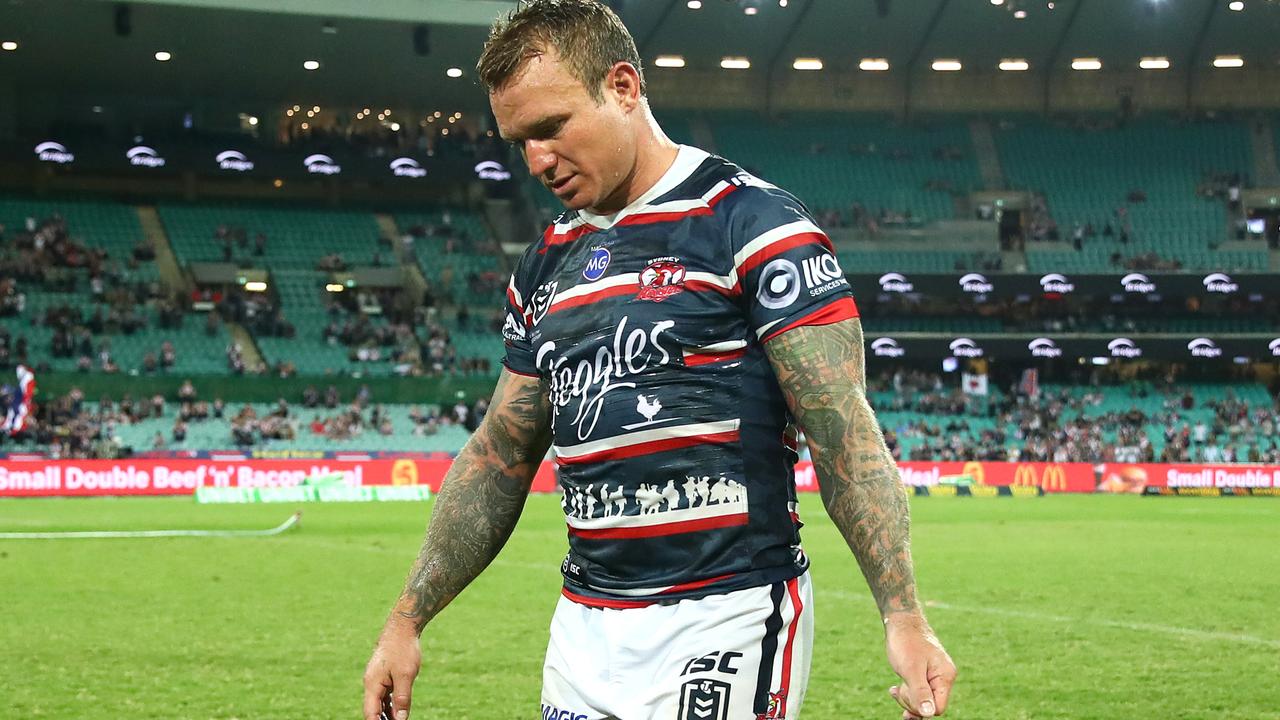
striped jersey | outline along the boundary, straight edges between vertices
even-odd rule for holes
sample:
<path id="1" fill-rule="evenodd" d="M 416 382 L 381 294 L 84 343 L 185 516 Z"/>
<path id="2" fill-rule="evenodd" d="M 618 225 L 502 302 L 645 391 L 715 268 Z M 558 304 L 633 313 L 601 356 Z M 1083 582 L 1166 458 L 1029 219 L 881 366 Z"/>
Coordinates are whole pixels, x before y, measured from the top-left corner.
<path id="1" fill-rule="evenodd" d="M 562 565 L 565 595 L 578 602 L 605 607 L 633 607 L 768 584 L 796 577 L 808 567 L 800 545 L 794 476 L 797 435 L 777 379 L 764 352 L 764 343 L 790 329 L 858 317 L 851 291 L 828 241 L 799 200 L 727 161 L 683 145 L 673 165 L 654 186 L 626 208 L 608 217 L 581 211 L 566 212 L 520 257 L 508 287 L 504 363 L 509 371 L 546 380 L 553 412 L 553 448 L 571 547 Z"/>

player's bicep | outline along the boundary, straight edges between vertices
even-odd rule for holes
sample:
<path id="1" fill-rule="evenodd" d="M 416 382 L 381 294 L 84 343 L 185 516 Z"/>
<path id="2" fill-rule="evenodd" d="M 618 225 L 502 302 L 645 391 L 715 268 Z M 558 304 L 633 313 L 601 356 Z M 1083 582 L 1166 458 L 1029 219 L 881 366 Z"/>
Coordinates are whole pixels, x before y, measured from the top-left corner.
<path id="1" fill-rule="evenodd" d="M 823 444 L 837 442 L 846 435 L 851 424 L 867 413 L 863 334 L 859 318 L 851 318 L 828 324 L 796 327 L 767 341 L 764 346 L 789 407 L 810 440 Z"/>
<path id="2" fill-rule="evenodd" d="M 545 382 L 538 377 L 524 375 L 502 368 L 489 408 L 481 427 L 490 440 L 490 445 L 504 463 L 511 466 L 528 463 L 539 463 L 542 459 L 551 443 L 552 411 Z"/>

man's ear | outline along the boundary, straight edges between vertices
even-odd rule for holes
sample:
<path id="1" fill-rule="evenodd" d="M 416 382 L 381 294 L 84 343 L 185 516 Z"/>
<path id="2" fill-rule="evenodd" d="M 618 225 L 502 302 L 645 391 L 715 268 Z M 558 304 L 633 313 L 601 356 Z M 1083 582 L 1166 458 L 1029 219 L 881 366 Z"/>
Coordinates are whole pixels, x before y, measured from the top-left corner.
<path id="1" fill-rule="evenodd" d="M 615 98 L 624 110 L 629 112 L 639 105 L 641 100 L 641 84 L 639 72 L 630 62 L 618 61 L 609 71 L 604 81 L 604 91 L 607 96 Z"/>

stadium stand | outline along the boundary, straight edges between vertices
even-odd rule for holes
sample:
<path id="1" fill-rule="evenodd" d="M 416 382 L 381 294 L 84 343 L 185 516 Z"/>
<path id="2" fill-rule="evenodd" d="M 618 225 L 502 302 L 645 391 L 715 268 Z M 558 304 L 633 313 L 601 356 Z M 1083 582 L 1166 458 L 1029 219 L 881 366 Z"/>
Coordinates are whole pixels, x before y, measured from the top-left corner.
<path id="1" fill-rule="evenodd" d="M 159 212 L 176 255 L 183 262 L 201 261 L 214 262 L 247 260 L 258 266 L 293 269 L 315 269 L 318 259 L 337 254 L 348 265 L 376 264 L 373 256 L 379 252 L 379 231 L 372 215 L 367 212 L 287 208 L 256 204 L 205 204 L 193 205 L 167 203 L 159 205 Z M 235 229 L 243 230 L 243 236 L 221 242 L 217 237 L 221 228 L 235 235 Z M 265 235 L 265 243 L 259 256 L 254 243 L 259 233 Z M 389 262 L 384 252 L 381 264 Z"/>
<path id="2" fill-rule="evenodd" d="M 1215 250 L 1228 235 L 1227 208 L 1219 198 L 1201 192 L 1210 177 L 1246 173 L 1251 166 L 1248 131 L 1242 124 L 1225 121 L 1188 121 L 1157 115 L 1118 124 L 1113 116 L 1086 116 L 1067 123 L 1023 115 L 1001 121 L 995 135 L 1005 175 L 1013 188 L 1043 193 L 1068 249 L 1056 244 L 1027 243 L 1028 269 L 1033 272 L 1075 272 L 1104 271 L 1123 264 L 1112 259 L 1148 255 L 1193 270 L 1266 270 L 1269 260 L 1264 247 L 1255 252 Z M 1081 250 L 1070 249 L 1077 227 L 1085 231 Z"/>

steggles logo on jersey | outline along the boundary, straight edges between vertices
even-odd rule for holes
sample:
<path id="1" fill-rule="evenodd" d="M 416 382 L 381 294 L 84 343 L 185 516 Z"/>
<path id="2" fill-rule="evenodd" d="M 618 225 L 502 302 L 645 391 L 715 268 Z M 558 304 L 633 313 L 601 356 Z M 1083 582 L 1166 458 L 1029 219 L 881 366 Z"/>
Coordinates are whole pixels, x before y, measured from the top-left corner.
<path id="1" fill-rule="evenodd" d="M 835 257 L 827 253 L 806 259 L 802 263 L 804 272 L 806 287 L 808 287 L 810 296 L 816 297 L 831 290 L 847 285 L 848 282 L 841 271 Z"/>
<path id="2" fill-rule="evenodd" d="M 530 325 L 536 327 L 546 315 L 554 299 L 559 282 L 553 281 L 539 286 L 532 295 L 529 303 Z"/>
<path id="3" fill-rule="evenodd" d="M 779 309 L 787 307 L 794 303 L 799 296 L 801 280 L 799 270 L 793 262 L 784 258 L 778 258 L 766 264 L 761 272 L 756 299 L 767 309 Z"/>
<path id="4" fill-rule="evenodd" d="M 685 290 L 683 285 L 686 273 L 685 267 L 674 257 L 666 257 L 652 260 L 639 275 L 640 289 L 637 295 L 637 299 L 660 302 Z"/>
<path id="5" fill-rule="evenodd" d="M 629 316 L 624 316 L 616 328 L 611 345 L 601 345 L 592 359 L 583 358 L 575 367 L 566 367 L 567 357 L 554 355 L 557 349 L 554 341 L 549 341 L 540 346 L 536 354 L 535 365 L 549 373 L 551 380 L 550 397 L 556 416 L 574 400 L 578 399 L 578 407 L 573 420 L 579 440 L 585 441 L 594 430 L 602 412 L 606 395 L 613 390 L 635 388 L 637 384 L 623 380 L 671 363 L 672 354 L 660 342 L 664 332 L 676 324 L 672 320 L 656 321 L 648 332 L 641 328 L 627 329 Z"/>
<path id="6" fill-rule="evenodd" d="M 606 248 L 595 248 L 584 269 L 582 274 L 583 278 L 589 281 L 595 281 L 600 279 L 604 275 L 607 270 L 611 257 L 610 251 Z"/>
<path id="7" fill-rule="evenodd" d="M 685 683 L 681 689 L 680 709 L 677 716 L 678 720 L 727 720 L 731 685 L 722 681 L 706 679 L 696 679 Z"/>

